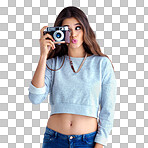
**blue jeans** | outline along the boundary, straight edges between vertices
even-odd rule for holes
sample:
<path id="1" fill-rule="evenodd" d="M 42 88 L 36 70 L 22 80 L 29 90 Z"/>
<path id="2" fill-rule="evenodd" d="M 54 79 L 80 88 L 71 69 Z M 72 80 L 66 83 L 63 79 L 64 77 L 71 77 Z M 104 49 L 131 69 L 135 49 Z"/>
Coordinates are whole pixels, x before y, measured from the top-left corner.
<path id="1" fill-rule="evenodd" d="M 46 126 L 46 129 L 44 135 L 42 148 L 83 148 L 81 147 L 86 148 L 94 148 L 95 144 L 94 140 L 96 135 L 97 131 L 91 133 L 79 135 L 68 135 L 62 134 L 51 129 Z"/>

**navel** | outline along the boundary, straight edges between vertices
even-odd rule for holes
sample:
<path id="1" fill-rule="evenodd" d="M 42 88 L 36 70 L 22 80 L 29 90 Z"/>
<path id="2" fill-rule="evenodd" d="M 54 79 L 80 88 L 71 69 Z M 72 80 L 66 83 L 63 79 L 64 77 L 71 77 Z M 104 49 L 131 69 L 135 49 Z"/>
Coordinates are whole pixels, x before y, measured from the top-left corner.
<path id="1" fill-rule="evenodd" d="M 72 121 L 70 121 L 70 126 L 72 126 Z"/>

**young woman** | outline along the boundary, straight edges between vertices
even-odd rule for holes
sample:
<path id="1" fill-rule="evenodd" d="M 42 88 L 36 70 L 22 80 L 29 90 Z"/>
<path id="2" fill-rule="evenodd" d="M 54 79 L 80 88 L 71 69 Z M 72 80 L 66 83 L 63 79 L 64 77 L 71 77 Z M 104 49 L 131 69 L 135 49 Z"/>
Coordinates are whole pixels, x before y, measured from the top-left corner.
<path id="1" fill-rule="evenodd" d="M 81 147 L 90 148 L 102 148 L 107 145 L 107 140 L 113 125 L 114 114 L 116 95 L 116 81 L 113 66 L 107 55 L 104 55 L 101 51 L 99 45 L 97 44 L 95 35 L 89 24 L 88 20 L 84 12 L 74 6 L 70 6 L 63 9 L 58 16 L 53 27 L 60 26 L 68 26 L 70 33 L 70 43 L 58 45 L 50 34 L 43 35 L 43 31 L 48 27 L 46 26 L 41 29 L 40 48 L 40 59 L 29 88 L 29 99 L 34 104 L 39 104 L 50 94 L 51 113 L 46 128 L 43 141 L 43 148 L 77 148 Z M 99 117 L 99 121 L 97 121 L 99 108 L 100 110 Z M 45 39 L 50 37 L 50 40 Z"/>

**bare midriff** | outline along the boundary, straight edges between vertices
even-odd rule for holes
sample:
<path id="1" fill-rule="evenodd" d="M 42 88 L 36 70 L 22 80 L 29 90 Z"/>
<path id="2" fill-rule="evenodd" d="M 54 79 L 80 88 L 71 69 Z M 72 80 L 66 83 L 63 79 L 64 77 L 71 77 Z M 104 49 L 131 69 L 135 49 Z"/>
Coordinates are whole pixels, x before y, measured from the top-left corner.
<path id="1" fill-rule="evenodd" d="M 60 133 L 67 135 L 76 135 L 87 134 L 93 132 L 97 130 L 97 118 L 87 116 L 72 114 L 65 113 L 61 113 L 59 114 L 55 114 L 51 115 L 49 119 L 48 118 L 47 127 L 49 128 Z"/>

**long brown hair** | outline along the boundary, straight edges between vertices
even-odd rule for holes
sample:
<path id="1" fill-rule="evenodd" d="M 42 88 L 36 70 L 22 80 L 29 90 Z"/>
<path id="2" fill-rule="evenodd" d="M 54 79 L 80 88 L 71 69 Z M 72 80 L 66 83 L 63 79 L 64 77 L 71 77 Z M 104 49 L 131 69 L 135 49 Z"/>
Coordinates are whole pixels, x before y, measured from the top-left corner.
<path id="1" fill-rule="evenodd" d="M 73 17 L 77 19 L 80 24 L 82 25 L 82 30 L 83 28 L 84 35 L 83 40 L 84 38 L 83 45 L 83 46 L 85 50 L 87 53 L 97 55 L 106 57 L 111 61 L 108 56 L 102 53 L 100 47 L 97 42 L 96 40 L 96 36 L 93 31 L 89 24 L 87 17 L 83 11 L 78 8 L 74 6 L 67 6 L 69 7 L 65 7 L 59 14 L 56 19 L 55 24 L 54 22 L 54 27 L 58 26 L 62 26 L 62 23 L 64 19 Z M 62 57 L 60 56 L 67 55 L 68 55 L 68 48 L 66 44 L 63 44 L 59 45 L 55 44 L 55 50 L 50 50 L 50 52 L 48 54 L 47 59 L 54 58 L 57 56 Z M 112 66 L 114 70 L 113 63 L 112 65 Z M 60 69 L 62 66 L 59 68 Z M 52 70 L 51 68 L 50 70 Z"/>

